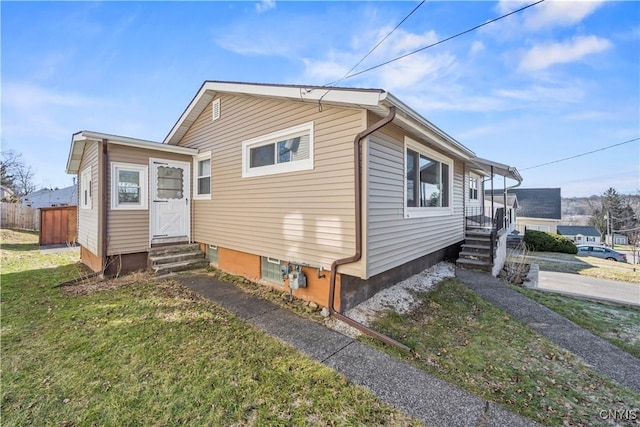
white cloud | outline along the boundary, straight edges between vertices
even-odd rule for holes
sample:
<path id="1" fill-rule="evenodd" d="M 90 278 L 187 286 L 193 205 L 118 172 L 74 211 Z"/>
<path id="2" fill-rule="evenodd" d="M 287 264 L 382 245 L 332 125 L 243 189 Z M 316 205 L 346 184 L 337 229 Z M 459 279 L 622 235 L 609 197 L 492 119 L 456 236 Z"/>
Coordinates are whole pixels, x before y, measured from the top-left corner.
<path id="1" fill-rule="evenodd" d="M 256 6 L 256 11 L 259 13 L 263 13 L 276 7 L 276 1 L 274 0 L 261 0 L 260 2 L 256 3 L 255 8 Z"/>
<path id="2" fill-rule="evenodd" d="M 525 71 L 532 71 L 545 69 L 555 64 L 568 63 L 577 61 L 588 55 L 602 52 L 610 48 L 612 44 L 609 40 L 593 36 L 578 36 L 567 42 L 553 43 L 535 46 L 524 55 L 519 65 L 519 69 Z"/>
<path id="3" fill-rule="evenodd" d="M 569 26 L 580 22 L 605 3 L 603 0 L 583 0 L 579 1 L 557 0 L 547 0 L 547 1 L 532 7 L 526 10 L 521 13 L 522 27 L 528 30 L 538 30 L 544 28 L 559 26 Z M 531 3 L 530 1 L 510 0 L 501 0 L 498 5 L 497 9 L 499 13 L 505 14 Z"/>
<path id="4" fill-rule="evenodd" d="M 30 83 L 3 82 L 3 95 L 2 100 L 3 108 L 32 111 L 43 108 L 58 107 L 89 107 L 97 102 L 89 97 L 72 93 L 66 93 L 60 92 L 54 89 L 43 87 Z"/>
<path id="5" fill-rule="evenodd" d="M 485 50 L 485 45 L 480 41 L 474 41 L 471 46 L 469 54 L 473 56 L 478 54 Z"/>

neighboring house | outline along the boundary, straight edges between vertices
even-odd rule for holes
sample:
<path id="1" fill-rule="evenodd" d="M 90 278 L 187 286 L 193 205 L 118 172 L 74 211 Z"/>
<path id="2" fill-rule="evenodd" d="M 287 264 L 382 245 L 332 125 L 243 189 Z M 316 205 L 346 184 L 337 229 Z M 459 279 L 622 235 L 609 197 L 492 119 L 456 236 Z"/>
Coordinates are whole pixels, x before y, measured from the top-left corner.
<path id="1" fill-rule="evenodd" d="M 41 208 L 63 206 L 77 206 L 78 200 L 78 195 L 77 186 L 73 185 L 65 188 L 55 190 L 46 188 L 36 191 L 25 196 L 22 201 L 22 205 L 37 208 Z"/>
<path id="2" fill-rule="evenodd" d="M 561 188 L 514 188 L 508 192 L 517 197 L 518 205 L 516 224 L 516 228 L 518 232 L 523 233 L 528 229 L 553 233 L 557 234 L 557 226 L 561 220 Z"/>
<path id="3" fill-rule="evenodd" d="M 613 239 L 612 238 L 611 234 L 607 234 L 605 238 L 605 241 L 607 245 L 628 245 L 629 243 L 628 236 L 615 233 L 614 232 Z"/>
<path id="4" fill-rule="evenodd" d="M 517 213 L 519 206 L 517 196 L 513 193 L 513 189 L 507 191 L 506 198 L 506 206 L 505 213 L 508 232 L 512 232 L 516 229 Z M 501 208 L 505 208 L 505 193 L 503 188 L 498 190 L 485 190 L 484 197 L 485 206 L 486 206 L 490 209 L 493 203 L 494 211 Z"/>
<path id="5" fill-rule="evenodd" d="M 599 244 L 601 241 L 601 236 L 598 230 L 592 226 L 581 226 L 559 225 L 557 227 L 557 233 L 571 239 L 576 244 Z"/>
<path id="6" fill-rule="evenodd" d="M 390 285 L 458 253 L 465 236 L 465 204 L 480 204 L 482 192 L 481 182 L 493 169 L 466 148 L 385 90 L 255 84 L 206 81 L 162 143 L 86 131 L 73 134 L 66 170 L 79 176 L 79 239 L 82 261 L 96 271 L 109 268 L 116 257 L 123 270 L 146 268 L 151 247 L 182 242 L 197 242 L 212 264 L 223 270 L 288 290 L 290 281 L 282 278 L 289 265 L 306 273 L 306 286 L 293 291 L 294 295 L 328 307 L 334 301 L 343 311 Z M 505 166 L 508 174 L 518 172 Z"/>

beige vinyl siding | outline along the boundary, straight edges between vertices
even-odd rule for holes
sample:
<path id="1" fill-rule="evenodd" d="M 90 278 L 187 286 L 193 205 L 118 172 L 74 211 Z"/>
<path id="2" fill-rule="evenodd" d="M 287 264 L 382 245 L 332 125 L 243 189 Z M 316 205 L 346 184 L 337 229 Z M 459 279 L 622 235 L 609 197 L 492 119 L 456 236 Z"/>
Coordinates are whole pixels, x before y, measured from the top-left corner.
<path id="1" fill-rule="evenodd" d="M 548 232 L 553 234 L 557 234 L 557 226 L 560 221 L 559 220 L 549 219 L 536 218 L 520 217 L 516 215 L 516 228 L 519 232 L 523 234 L 527 228 Z"/>
<path id="2" fill-rule="evenodd" d="M 195 240 L 253 254 L 311 264 L 328 268 L 335 259 L 352 255 L 355 247 L 353 163 L 353 138 L 363 127 L 363 111 L 323 106 L 322 111 L 315 104 L 245 96 L 221 95 L 221 118 L 211 121 L 211 104 L 206 108 L 184 136 L 179 145 L 212 152 L 211 173 L 212 187 L 211 200 L 195 200 L 192 228 Z M 242 142 L 246 140 L 306 123 L 314 122 L 314 169 L 257 177 L 242 178 Z M 354 264 L 339 270 L 344 273 L 362 276 L 362 266 Z"/>
<path id="3" fill-rule="evenodd" d="M 99 168 L 98 160 L 99 146 L 98 142 L 90 142 L 86 144 L 78 172 L 78 179 L 80 180 L 83 172 L 87 167 L 91 167 L 92 183 L 91 182 L 92 205 L 91 209 L 78 208 L 78 243 L 91 252 L 96 255 L 100 255 L 99 250 L 100 245 L 99 238 L 99 198 L 98 194 L 99 182 L 99 176 L 98 172 Z M 80 182 L 78 186 L 78 192 L 82 187 Z M 79 194 L 79 203 L 81 198 Z"/>
<path id="4" fill-rule="evenodd" d="M 404 133 L 396 126 L 388 126 L 368 138 L 367 175 L 367 199 L 368 211 L 366 229 L 367 276 L 370 277 L 463 240 L 463 162 L 454 159 L 452 205 L 454 214 L 421 218 L 404 218 Z"/>
<path id="5" fill-rule="evenodd" d="M 108 155 L 109 164 L 107 168 L 107 192 L 108 228 L 107 232 L 108 240 L 108 255 L 112 255 L 143 252 L 147 251 L 149 247 L 149 224 L 151 201 L 147 210 L 111 210 L 111 203 L 112 180 L 111 173 L 111 163 L 116 162 L 149 166 L 149 158 L 184 161 L 191 163 L 193 158 L 189 156 L 149 150 L 114 144 L 109 146 Z M 151 188 L 151 172 L 148 168 L 148 187 Z"/>

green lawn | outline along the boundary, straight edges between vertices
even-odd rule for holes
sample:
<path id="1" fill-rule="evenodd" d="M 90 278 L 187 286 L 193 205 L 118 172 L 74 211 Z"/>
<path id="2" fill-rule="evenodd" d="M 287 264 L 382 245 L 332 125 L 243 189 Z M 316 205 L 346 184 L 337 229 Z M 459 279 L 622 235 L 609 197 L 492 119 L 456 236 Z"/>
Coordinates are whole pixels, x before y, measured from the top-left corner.
<path id="1" fill-rule="evenodd" d="M 419 294 L 423 303 L 417 310 L 403 317 L 391 311 L 375 323 L 376 329 L 409 346 L 418 354 L 411 358 L 396 350 L 371 342 L 400 358 L 404 358 L 428 372 L 440 377 L 490 401 L 495 402 L 536 421 L 549 425 L 609 425 L 598 416 L 601 410 L 631 410 L 640 408 L 640 395 L 606 378 L 590 369 L 579 359 L 508 315 L 502 310 L 488 303 L 455 279 L 446 279 L 430 292 Z"/>
<path id="2" fill-rule="evenodd" d="M 594 257 L 586 257 L 569 254 L 550 252 L 530 252 L 523 258 L 529 263 L 538 264 L 541 270 L 546 271 L 552 271 L 576 274 L 606 279 L 622 281 L 640 284 L 640 265 L 635 265 L 628 263 L 617 262 Z M 522 256 L 514 256 L 509 259 L 521 262 Z"/>
<path id="3" fill-rule="evenodd" d="M 515 290 L 524 294 L 586 329 L 635 356 L 640 358 L 640 310 L 627 307 L 621 307 L 557 295 L 516 286 L 510 286 Z"/>
<path id="4" fill-rule="evenodd" d="M 36 245 L 37 235 L 2 229 L 1 320 L 2 425 L 114 426 L 139 425 L 413 425 L 417 422 L 380 401 L 368 391 L 352 384 L 333 371 L 239 320 L 225 310 L 170 280 L 153 281 L 141 274 L 110 282 L 104 291 L 85 285 L 73 288 L 52 288 L 55 284 L 79 276 L 83 271 L 73 254 L 41 255 Z"/>

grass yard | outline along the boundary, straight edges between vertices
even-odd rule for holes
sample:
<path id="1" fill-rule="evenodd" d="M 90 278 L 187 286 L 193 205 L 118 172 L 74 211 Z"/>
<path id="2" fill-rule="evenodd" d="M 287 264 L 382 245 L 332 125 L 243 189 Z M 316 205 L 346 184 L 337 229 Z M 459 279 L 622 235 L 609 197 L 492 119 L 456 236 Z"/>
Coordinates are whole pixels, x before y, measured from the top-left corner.
<path id="1" fill-rule="evenodd" d="M 640 311 L 636 309 L 582 300 L 524 288 L 517 286 L 511 286 L 511 288 L 546 306 L 577 324 L 635 356 L 640 358 Z"/>
<path id="2" fill-rule="evenodd" d="M 585 257 L 569 254 L 545 252 L 530 252 L 525 258 L 527 262 L 540 265 L 540 270 L 570 273 L 606 279 L 622 281 L 640 284 L 640 265 L 612 261 L 594 257 Z M 521 260 L 521 257 L 516 257 L 517 262 Z"/>
<path id="3" fill-rule="evenodd" d="M 170 280 L 154 281 L 140 274 L 111 281 L 104 291 L 95 286 L 52 288 L 55 284 L 79 276 L 83 271 L 74 254 L 40 255 L 35 234 L 2 230 L 1 323 L 2 425 L 99 425 L 108 426 L 143 425 L 415 425 L 419 423 L 380 401 L 368 391 L 348 382 L 335 372 L 239 320 L 218 306 Z"/>
<path id="4" fill-rule="evenodd" d="M 405 316 L 390 312 L 375 323 L 376 329 L 411 347 L 419 355 L 411 358 L 392 348 L 384 347 L 388 352 L 411 361 L 422 369 L 486 399 L 503 405 L 511 410 L 548 425 L 611 425 L 599 417 L 601 410 L 638 410 L 640 406 L 640 395 L 614 382 L 591 370 L 580 360 L 481 298 L 456 279 L 446 279 L 430 292 L 418 295 L 424 301 L 420 308 Z M 372 341 L 372 345 L 382 346 Z"/>

